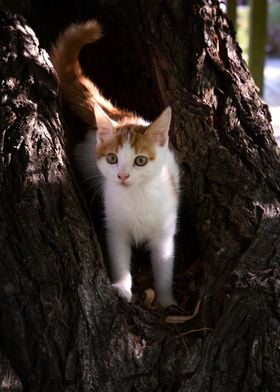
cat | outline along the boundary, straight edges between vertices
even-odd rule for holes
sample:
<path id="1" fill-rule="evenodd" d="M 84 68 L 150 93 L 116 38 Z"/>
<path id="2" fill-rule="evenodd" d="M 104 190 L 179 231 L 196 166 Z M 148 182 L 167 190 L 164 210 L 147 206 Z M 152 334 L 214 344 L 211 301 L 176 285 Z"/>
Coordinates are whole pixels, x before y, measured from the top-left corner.
<path id="1" fill-rule="evenodd" d="M 165 307 L 176 304 L 172 290 L 174 255 L 174 238 L 176 227 L 179 193 L 179 169 L 173 153 L 169 147 L 169 132 L 171 117 L 171 108 L 167 107 L 154 122 L 150 123 L 126 111 L 120 110 L 102 96 L 98 89 L 88 77 L 84 75 L 79 60 L 79 53 L 84 45 L 97 41 L 101 36 L 101 26 L 97 21 L 91 20 L 86 22 L 72 25 L 61 34 L 52 50 L 51 58 L 58 75 L 62 94 L 72 111 L 90 127 L 83 140 L 73 147 L 74 162 L 84 179 L 92 178 L 93 183 L 97 177 L 102 186 L 105 209 L 105 220 L 113 290 L 120 297 L 130 302 L 132 298 L 132 278 L 130 270 L 131 249 L 133 245 L 147 244 L 150 249 L 156 297 L 156 302 Z M 97 130 L 92 128 L 96 125 Z"/>

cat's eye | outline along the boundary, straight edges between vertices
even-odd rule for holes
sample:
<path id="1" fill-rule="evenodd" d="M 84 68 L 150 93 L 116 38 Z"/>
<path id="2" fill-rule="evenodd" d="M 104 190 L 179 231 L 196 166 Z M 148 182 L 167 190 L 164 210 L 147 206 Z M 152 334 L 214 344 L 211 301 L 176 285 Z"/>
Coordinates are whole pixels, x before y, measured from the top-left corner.
<path id="1" fill-rule="evenodd" d="M 118 161 L 118 156 L 114 153 L 109 153 L 106 155 L 106 159 L 109 164 L 116 164 Z"/>
<path id="2" fill-rule="evenodd" d="M 144 156 L 137 156 L 134 161 L 135 165 L 142 167 L 140 166 L 145 166 L 147 164 L 148 160 L 148 158 Z"/>

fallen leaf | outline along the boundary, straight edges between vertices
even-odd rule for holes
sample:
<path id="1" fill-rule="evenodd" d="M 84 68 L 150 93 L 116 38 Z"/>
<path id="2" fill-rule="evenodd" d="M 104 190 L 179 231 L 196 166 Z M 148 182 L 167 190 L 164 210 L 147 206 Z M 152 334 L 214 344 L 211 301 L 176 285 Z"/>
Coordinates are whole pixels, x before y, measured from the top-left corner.
<path id="1" fill-rule="evenodd" d="M 155 293 L 153 289 L 149 288 L 144 291 L 145 299 L 144 297 L 144 302 L 143 304 L 145 308 L 149 309 L 151 308 L 155 298 Z"/>
<path id="2" fill-rule="evenodd" d="M 183 323 L 192 319 L 198 314 L 200 308 L 201 300 L 199 300 L 192 315 L 182 316 L 168 316 L 165 318 L 165 322 L 175 324 Z"/>

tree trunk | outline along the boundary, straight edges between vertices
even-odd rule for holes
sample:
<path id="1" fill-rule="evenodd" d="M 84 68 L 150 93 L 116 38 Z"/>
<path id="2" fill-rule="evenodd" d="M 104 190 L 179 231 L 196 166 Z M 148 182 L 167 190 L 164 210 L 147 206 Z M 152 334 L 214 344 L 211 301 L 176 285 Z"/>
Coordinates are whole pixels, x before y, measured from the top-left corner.
<path id="1" fill-rule="evenodd" d="M 217 1 L 199 0 L 180 1 L 160 0 L 152 2 L 148 0 L 94 0 L 64 4 L 27 1 L 9 3 L 10 11 L 1 2 L 0 49 L 1 96 L 0 245 L 0 373 L 1 390 L 48 391 L 272 391 L 280 391 L 279 318 L 280 276 L 280 227 L 279 223 L 280 169 L 278 148 L 272 135 L 268 108 L 261 100 L 233 37 L 233 33 Z M 107 97 L 149 119 L 153 118 L 169 103 L 173 108 L 173 118 L 171 140 L 182 169 L 182 204 L 177 245 L 178 251 L 175 281 L 175 291 L 181 305 L 190 297 L 185 310 L 190 311 L 199 296 L 202 302 L 197 316 L 183 325 L 166 323 L 167 311 L 149 311 L 138 305 L 124 303 L 112 294 L 97 235 L 77 186 L 65 153 L 64 131 L 59 119 L 58 86 L 51 64 L 25 20 L 9 11 L 24 14 L 46 49 L 65 25 L 77 19 L 99 18 L 104 27 L 104 39 L 82 54 L 82 63 Z M 10 386 L 5 386 L 3 379 L 10 380 Z"/>

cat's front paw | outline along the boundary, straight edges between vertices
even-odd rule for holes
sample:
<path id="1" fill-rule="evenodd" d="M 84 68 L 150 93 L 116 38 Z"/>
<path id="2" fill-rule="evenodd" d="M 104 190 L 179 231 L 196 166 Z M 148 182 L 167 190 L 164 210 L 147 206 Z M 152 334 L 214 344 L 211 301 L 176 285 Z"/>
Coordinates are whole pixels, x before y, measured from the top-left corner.
<path id="1" fill-rule="evenodd" d="M 127 289 L 122 283 L 113 283 L 112 286 L 112 288 L 115 294 L 119 297 L 123 299 L 128 302 L 131 302 L 132 295 L 131 290 Z"/>

